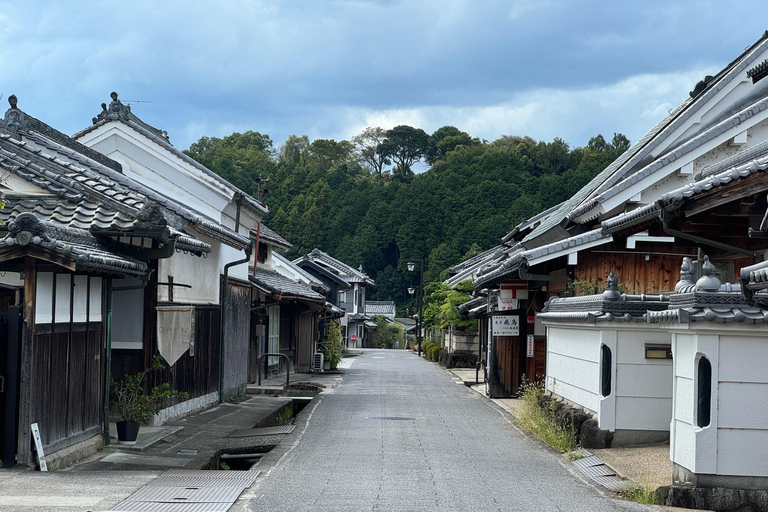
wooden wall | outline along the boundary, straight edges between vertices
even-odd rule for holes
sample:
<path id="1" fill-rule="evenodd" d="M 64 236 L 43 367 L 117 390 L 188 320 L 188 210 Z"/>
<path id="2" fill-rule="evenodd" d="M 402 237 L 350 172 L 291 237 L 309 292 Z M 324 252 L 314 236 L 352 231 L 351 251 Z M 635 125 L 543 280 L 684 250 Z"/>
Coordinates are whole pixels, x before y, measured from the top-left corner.
<path id="1" fill-rule="evenodd" d="M 30 421 L 38 423 L 43 443 L 47 452 L 55 451 L 92 437 L 100 432 L 103 400 L 103 348 L 102 323 L 55 324 L 55 331 L 50 324 L 36 325 L 32 353 L 32 381 L 30 412 Z"/>
<path id="2" fill-rule="evenodd" d="M 598 293 L 602 292 L 605 288 L 607 278 L 611 271 L 615 273 L 624 292 L 631 294 L 656 293 L 673 290 L 680 277 L 680 267 L 684 256 L 678 255 L 644 254 L 606 253 L 588 252 L 579 253 L 579 261 L 574 272 L 574 281 L 584 281 L 598 285 Z"/>
<path id="3" fill-rule="evenodd" d="M 173 389 L 189 393 L 189 398 L 193 398 L 219 391 L 220 359 L 220 305 L 195 305 L 195 313 L 194 356 L 187 352 L 168 370 L 156 372 L 147 379 L 152 386 L 168 381 Z M 145 352 L 145 368 L 149 363 L 153 354 L 157 354 L 156 323 L 156 314 L 145 315 L 151 330 L 151 350 Z"/>

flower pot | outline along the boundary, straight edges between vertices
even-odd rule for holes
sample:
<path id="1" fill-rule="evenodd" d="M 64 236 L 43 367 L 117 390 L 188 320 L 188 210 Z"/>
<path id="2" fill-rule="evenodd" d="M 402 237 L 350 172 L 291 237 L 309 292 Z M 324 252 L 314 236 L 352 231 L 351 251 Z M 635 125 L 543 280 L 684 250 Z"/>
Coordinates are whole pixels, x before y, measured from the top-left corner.
<path id="1" fill-rule="evenodd" d="M 136 442 L 141 423 L 137 422 L 118 421 L 116 423 L 118 440 L 119 444 L 134 445 Z"/>
<path id="2" fill-rule="evenodd" d="M 338 362 L 336 361 L 331 361 L 330 364 L 330 370 L 336 370 L 337 368 Z"/>

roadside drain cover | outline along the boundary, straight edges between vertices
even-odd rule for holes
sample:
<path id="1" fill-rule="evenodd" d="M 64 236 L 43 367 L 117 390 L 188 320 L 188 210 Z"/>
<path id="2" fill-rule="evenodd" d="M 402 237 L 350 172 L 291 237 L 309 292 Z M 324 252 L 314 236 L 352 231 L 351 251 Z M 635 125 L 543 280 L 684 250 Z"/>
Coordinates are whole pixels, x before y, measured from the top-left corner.
<path id="1" fill-rule="evenodd" d="M 226 512 L 237 499 L 242 492 L 252 484 L 260 473 L 259 471 L 216 471 L 194 470 L 172 470 L 164 473 L 152 482 L 138 490 L 125 501 L 113 508 L 111 512 Z"/>
<path id="2" fill-rule="evenodd" d="M 584 453 L 587 457 L 573 461 L 574 466 L 591 479 L 611 491 L 618 492 L 625 490 L 630 486 L 629 482 L 620 478 L 610 467 L 604 464 L 602 460 L 585 450 Z"/>
<path id="3" fill-rule="evenodd" d="M 281 434 L 289 434 L 294 431 L 296 425 L 284 425 L 282 426 L 268 427 L 240 430 L 234 432 L 228 437 L 235 438 L 244 437 L 263 436 Z"/>

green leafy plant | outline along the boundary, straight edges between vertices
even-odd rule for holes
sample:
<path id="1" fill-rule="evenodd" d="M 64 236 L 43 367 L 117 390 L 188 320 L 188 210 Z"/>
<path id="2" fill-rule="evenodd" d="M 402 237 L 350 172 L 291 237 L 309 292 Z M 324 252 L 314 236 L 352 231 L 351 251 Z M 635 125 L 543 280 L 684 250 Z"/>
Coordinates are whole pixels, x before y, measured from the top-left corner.
<path id="1" fill-rule="evenodd" d="M 341 329 L 339 321 L 331 321 L 328 326 L 326 332 L 326 338 L 323 345 L 324 360 L 333 365 L 338 363 L 343 358 L 343 350 L 344 348 L 341 342 Z"/>
<path id="2" fill-rule="evenodd" d="M 524 381 L 521 387 L 523 404 L 517 415 L 517 419 L 521 426 L 528 430 L 541 440 L 562 453 L 572 452 L 576 447 L 575 432 L 560 425 L 556 420 L 554 412 L 554 402 L 550 400 L 547 406 L 541 407 L 539 398 L 544 394 L 543 383 L 533 383 Z"/>
<path id="3" fill-rule="evenodd" d="M 663 505 L 663 503 L 656 491 L 645 485 L 643 485 L 620 492 L 621 497 L 629 501 L 632 501 L 643 504 L 656 505 Z"/>
<path id="4" fill-rule="evenodd" d="M 148 394 L 144 392 L 144 382 L 150 372 L 160 370 L 165 367 L 161 355 L 156 355 L 150 367 L 135 374 L 124 376 L 119 382 L 111 376 L 111 385 L 112 403 L 118 410 L 123 420 L 129 422 L 146 423 L 152 415 L 157 414 L 165 401 L 169 399 L 187 398 L 189 393 L 172 390 L 170 384 L 166 382 L 155 386 L 150 389 Z"/>

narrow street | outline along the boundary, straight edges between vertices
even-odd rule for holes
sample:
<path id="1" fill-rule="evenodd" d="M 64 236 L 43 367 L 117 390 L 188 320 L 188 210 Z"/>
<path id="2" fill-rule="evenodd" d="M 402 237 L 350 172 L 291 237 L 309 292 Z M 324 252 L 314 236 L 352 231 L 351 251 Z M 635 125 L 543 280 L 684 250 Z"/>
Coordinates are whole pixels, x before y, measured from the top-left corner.
<path id="1" fill-rule="evenodd" d="M 305 429 L 261 462 L 263 474 L 231 510 L 314 511 L 416 510 L 485 511 L 601 511 L 648 510 L 644 506 L 607 497 L 574 474 L 560 456 L 522 434 L 496 406 L 463 385 L 457 385 L 448 372 L 408 351 L 396 350 L 366 350 L 349 368 L 340 387 L 333 393 L 325 394 L 299 429 Z"/>

